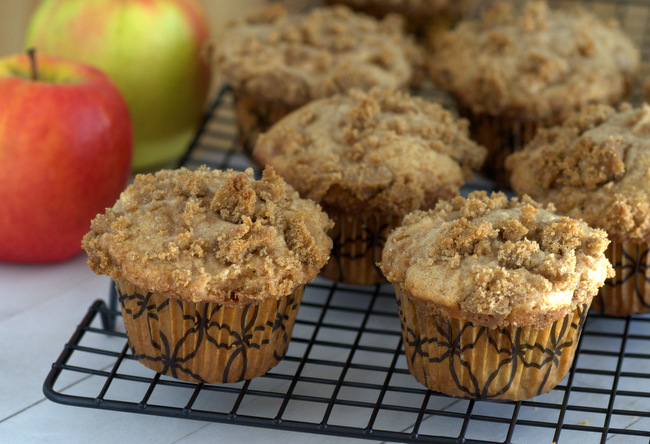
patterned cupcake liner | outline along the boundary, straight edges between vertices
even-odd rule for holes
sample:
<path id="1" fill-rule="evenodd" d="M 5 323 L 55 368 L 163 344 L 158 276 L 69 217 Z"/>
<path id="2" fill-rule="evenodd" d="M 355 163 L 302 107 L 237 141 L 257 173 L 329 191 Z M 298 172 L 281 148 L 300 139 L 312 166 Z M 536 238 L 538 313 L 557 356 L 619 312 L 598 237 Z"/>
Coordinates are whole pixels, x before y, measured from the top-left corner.
<path id="1" fill-rule="evenodd" d="M 616 275 L 613 279 L 608 279 L 600 290 L 598 296 L 594 298 L 591 309 L 602 314 L 613 316 L 624 316 L 641 313 L 650 312 L 650 262 L 649 247 L 647 243 L 640 244 L 629 242 L 611 242 L 605 254 L 614 267 Z"/>
<path id="2" fill-rule="evenodd" d="M 288 296 L 239 307 L 231 307 L 213 303 L 192 303 L 144 291 L 124 281 L 116 281 L 116 288 L 132 353 L 145 366 L 164 375 L 191 382 L 224 383 L 251 379 L 265 373 L 279 362 L 286 353 L 304 290 L 304 286 Z"/>
<path id="3" fill-rule="evenodd" d="M 244 92 L 238 91 L 234 91 L 234 97 L 235 111 L 238 134 L 238 139 L 245 155 L 249 157 L 252 161 L 257 162 L 252 155 L 255 144 L 260 134 L 266 131 L 275 123 L 295 109 L 296 108 L 280 101 L 268 101 L 256 96 L 252 97 Z"/>
<path id="4" fill-rule="evenodd" d="M 389 232 L 401 224 L 401 216 L 388 215 L 352 216 L 347 215 L 330 213 L 330 217 L 335 224 L 329 234 L 333 241 L 333 247 L 329 261 L 321 272 L 321 276 L 337 282 L 360 285 L 373 285 L 387 282 L 377 264 L 381 259 L 382 250 Z"/>
<path id="5" fill-rule="evenodd" d="M 429 19 L 417 29 L 414 32 L 419 42 L 428 50 L 434 51 L 442 36 L 452 28 L 462 19 L 466 12 L 461 3 L 461 1 L 450 2 L 450 7 L 439 13 L 435 16 Z"/>
<path id="6" fill-rule="evenodd" d="M 548 328 L 538 329 L 528 327 L 490 328 L 474 325 L 470 322 L 441 316 L 421 313 L 401 288 L 395 285 L 406 358 L 410 372 L 419 382 L 430 389 L 453 396 L 481 400 L 523 400 L 548 392 L 560 382 L 569 371 L 588 311 L 588 304 L 581 306 L 563 318 L 554 322 Z"/>
<path id="7" fill-rule="evenodd" d="M 471 108 L 456 99 L 458 114 L 470 121 L 470 132 L 472 139 L 486 148 L 488 152 L 486 160 L 483 166 L 483 173 L 500 187 L 510 189 L 510 179 L 509 174 L 505 167 L 505 160 L 508 155 L 523 148 L 535 135 L 539 128 L 549 127 L 562 121 L 560 116 L 554 116 L 548 119 L 528 120 L 474 113 Z"/>

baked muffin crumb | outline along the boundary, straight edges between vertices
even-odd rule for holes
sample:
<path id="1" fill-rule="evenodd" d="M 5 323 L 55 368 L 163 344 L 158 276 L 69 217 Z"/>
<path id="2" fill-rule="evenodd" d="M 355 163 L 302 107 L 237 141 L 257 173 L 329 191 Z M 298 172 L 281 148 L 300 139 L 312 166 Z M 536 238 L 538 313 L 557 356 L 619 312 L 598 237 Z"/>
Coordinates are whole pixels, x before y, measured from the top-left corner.
<path id="1" fill-rule="evenodd" d="M 117 280 L 123 279 L 145 290 L 193 302 L 215 302 L 225 304 L 250 303 L 264 298 L 285 296 L 313 278 L 328 260 L 332 242 L 325 234 L 332 224 L 316 204 L 300 198 L 271 168 L 266 168 L 260 181 L 254 180 L 252 169 L 243 172 L 210 170 L 203 166 L 194 172 L 186 169 L 160 171 L 154 174 L 138 175 L 113 207 L 96 217 L 81 244 L 89 254 L 88 264 L 97 274 L 106 274 Z"/>
<path id="2" fill-rule="evenodd" d="M 615 23 L 603 21 L 583 8 L 575 7 L 551 8 L 546 1 L 502 2 L 492 7 L 481 18 L 464 20 L 440 38 L 429 61 L 429 70 L 432 80 L 477 115 L 503 116 L 529 121 L 554 117 L 590 103 L 617 104 L 629 94 L 640 70 L 640 53 L 632 41 Z"/>
<path id="3" fill-rule="evenodd" d="M 466 198 L 459 197 L 439 204 L 430 211 L 416 211 L 406 216 L 401 227 L 393 231 L 387 240 L 380 265 L 390 282 L 400 284 L 413 300 L 430 313 L 465 319 L 491 328 L 512 325 L 543 325 L 551 320 L 559 319 L 579 305 L 590 302 L 606 278 L 613 276 L 613 269 L 603 254 L 609 242 L 604 231 L 591 228 L 583 222 L 556 215 L 528 198 L 508 200 L 505 194 L 475 191 Z"/>
<path id="4" fill-rule="evenodd" d="M 646 105 L 636 109 L 626 105 L 617 110 L 606 105 L 588 106 L 572 115 L 560 125 L 540 132 L 523 150 L 508 157 L 506 167 L 511 173 L 511 185 L 518 194 L 527 194 L 541 202 L 554 202 L 559 213 L 575 218 L 581 218 L 591 225 L 599 227 L 607 231 L 611 239 L 620 241 L 625 239 L 635 242 L 647 241 L 650 237 L 650 191 L 646 185 L 650 169 L 650 152 L 647 147 L 650 142 L 650 106 Z"/>
<path id="5" fill-rule="evenodd" d="M 229 24 L 215 42 L 215 64 L 225 79 L 235 90 L 298 107 L 314 99 L 331 95 L 354 87 L 369 89 L 374 86 L 402 88 L 419 84 L 424 77 L 423 54 L 413 38 L 403 33 L 403 20 L 394 14 L 380 20 L 355 12 L 344 6 L 320 7 L 305 13 L 291 14 L 280 5 L 274 5 Z"/>
<path id="6" fill-rule="evenodd" d="M 462 119 L 456 119 L 440 106 L 400 91 L 375 89 L 367 92 L 354 89 L 345 93 L 312 102 L 284 118 L 258 139 L 253 155 L 260 163 L 273 165 L 280 175 L 298 190 L 302 196 L 315 200 L 328 209 L 358 213 L 387 212 L 401 216 L 417 208 L 431 208 L 438 199 L 456 196 L 460 187 L 481 166 L 487 151 L 468 137 L 468 123 Z"/>

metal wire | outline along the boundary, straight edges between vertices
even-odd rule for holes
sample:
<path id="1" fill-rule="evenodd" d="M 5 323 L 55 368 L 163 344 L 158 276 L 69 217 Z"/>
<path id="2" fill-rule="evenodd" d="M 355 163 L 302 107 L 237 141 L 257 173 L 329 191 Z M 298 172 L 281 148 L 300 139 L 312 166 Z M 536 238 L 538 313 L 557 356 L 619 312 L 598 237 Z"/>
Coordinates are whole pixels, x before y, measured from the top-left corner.
<path id="1" fill-rule="evenodd" d="M 392 289 L 388 286 L 348 286 L 320 279 L 308 286 L 299 313 L 290 347 L 284 360 L 264 376 L 242 383 L 217 385 L 189 383 L 162 376 L 140 365 L 131 355 L 125 333 L 114 329 L 121 328 L 121 315 L 111 293 L 108 304 L 100 300 L 95 302 L 77 328 L 47 377 L 42 390 L 50 400 L 64 404 L 136 413 L 348 437 L 407 442 L 478 443 L 513 442 L 532 430 L 543 442 L 600 442 L 617 435 L 649 442 L 650 432 L 650 316 L 642 315 L 621 319 L 589 314 L 573 366 L 565 382 L 549 393 L 523 402 L 487 402 L 456 399 L 426 390 L 409 373 L 402 351 L 401 335 Z M 183 163 L 190 168 L 205 164 L 217 168 L 245 168 L 251 165 L 236 149 L 230 91 L 226 88 L 220 94 Z M 56 383 L 62 374 L 89 378 L 82 388 L 62 388 Z M 589 364 L 593 358 L 610 360 L 613 366 L 593 369 Z M 620 398 L 631 400 L 630 407 L 620 408 Z M 466 190 L 490 186 L 483 183 L 472 183 Z M 628 386 L 631 380 L 637 382 L 633 390 Z M 602 343 L 612 343 L 613 347 L 603 347 Z"/>
<path id="2" fill-rule="evenodd" d="M 399 330 L 395 328 L 374 328 L 377 318 L 397 317 L 389 311 L 391 294 L 387 288 L 342 287 L 318 281 L 308 293 L 296 323 L 295 336 L 284 362 L 264 376 L 242 383 L 218 385 L 188 383 L 156 374 L 137 363 L 130 353 L 125 334 L 102 325 L 102 317 L 109 316 L 120 317 L 120 313 L 110 309 L 102 299 L 95 302 L 77 328 L 44 383 L 44 392 L 49 399 L 62 404 L 137 413 L 349 437 L 408 442 L 449 442 L 462 443 L 515 442 L 519 429 L 549 431 L 549 442 L 602 442 L 618 434 L 647 441 L 650 437 L 650 354 L 643 352 L 650 344 L 650 317 L 634 316 L 620 320 L 589 314 L 576 359 L 565 384 L 548 393 L 527 401 L 491 403 L 450 398 L 427 390 L 412 381 L 404 362 Z M 63 373 L 92 377 L 94 389 L 57 388 L 57 380 Z M 614 354 L 616 363 L 613 370 L 589 368 L 579 364 L 586 353 L 602 357 Z M 581 375 L 603 376 L 612 380 L 611 387 L 576 386 L 575 379 Z M 331 336 L 330 331 L 342 327 L 335 319 L 345 314 L 359 320 L 345 329 L 347 339 Z M 598 415 L 606 417 L 602 424 L 592 425 L 566 418 L 569 414 Z M 616 396 L 633 397 L 642 401 L 638 410 L 617 408 Z M 430 426 L 423 428 L 431 419 L 454 424 L 456 429 L 440 434 Z M 619 383 L 627 378 L 642 379 L 641 391 L 622 390 Z M 603 334 L 619 343 L 618 353 L 599 349 Z M 390 415 L 404 415 L 406 427 L 390 429 Z M 597 406 L 580 403 L 582 398 L 595 395 L 608 398 Z M 364 353 L 382 355 L 384 363 L 356 359 Z M 625 370 L 627 359 L 639 359 L 643 361 L 635 371 Z M 634 417 L 646 423 L 630 421 L 626 427 L 614 426 L 614 421 Z M 368 333 L 383 336 L 378 345 L 366 343 Z M 344 300 L 355 297 L 364 300 L 360 307 L 353 307 Z M 357 378 L 353 372 L 377 373 L 377 378 Z M 318 348 L 336 349 L 340 352 L 323 357 Z M 612 330 L 601 332 L 599 321 L 613 324 Z M 631 352 L 626 349 L 630 341 L 636 341 L 639 352 Z M 345 409 L 348 424 L 333 412 Z M 124 398 L 124 386 L 131 393 L 142 394 L 129 399 Z M 308 418 L 297 417 L 295 403 Z M 489 439 L 479 438 L 494 427 Z M 313 391 L 301 389 L 301 385 L 316 387 Z M 224 398 L 227 402 L 205 402 Z M 546 411 L 531 417 L 533 411 Z M 313 373 L 320 366 L 326 371 Z M 174 388 L 173 396 L 164 393 Z M 362 418 L 355 423 L 349 423 L 356 417 Z M 346 390 L 356 396 L 343 395 Z"/>
<path id="3" fill-rule="evenodd" d="M 403 442 L 472 443 L 510 443 L 535 438 L 536 442 L 603 443 L 616 435 L 626 442 L 650 442 L 650 314 L 617 319 L 590 312 L 567 379 L 550 392 L 522 402 L 492 402 L 457 399 L 426 390 L 410 375 L 402 351 L 401 333 L 392 290 L 389 285 L 364 287 L 338 284 L 319 278 L 306 289 L 287 356 L 264 376 L 234 384 L 194 384 L 159 375 L 139 364 L 130 352 L 113 291 L 106 302 L 97 299 L 74 331 L 42 385 L 46 397 L 54 402 L 75 406 L 344 437 Z M 226 87 L 220 91 L 180 164 L 191 169 L 203 164 L 217 169 L 244 169 L 253 165 L 238 151 L 231 91 Z M 650 4 L 649 0 L 621 1 L 554 1 L 550 3 L 579 3 L 593 10 L 611 10 L 643 49 L 645 61 L 650 40 Z M 490 190 L 492 184 L 479 180 L 463 188 L 463 193 L 479 188 Z M 61 376 L 81 381 L 73 385 L 59 383 Z M 426 89 L 419 94 L 433 94 Z"/>

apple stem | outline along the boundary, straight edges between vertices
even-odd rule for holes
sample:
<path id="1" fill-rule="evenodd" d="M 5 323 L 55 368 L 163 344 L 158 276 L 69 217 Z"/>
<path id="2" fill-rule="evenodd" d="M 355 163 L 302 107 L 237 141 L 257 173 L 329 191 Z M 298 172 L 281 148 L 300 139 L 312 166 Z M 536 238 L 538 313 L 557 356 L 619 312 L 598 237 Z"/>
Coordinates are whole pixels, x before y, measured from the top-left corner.
<path id="1" fill-rule="evenodd" d="M 31 76 L 31 80 L 35 81 L 38 80 L 38 69 L 36 59 L 36 52 L 35 48 L 31 48 L 27 50 L 27 54 L 29 58 L 30 62 Z"/>

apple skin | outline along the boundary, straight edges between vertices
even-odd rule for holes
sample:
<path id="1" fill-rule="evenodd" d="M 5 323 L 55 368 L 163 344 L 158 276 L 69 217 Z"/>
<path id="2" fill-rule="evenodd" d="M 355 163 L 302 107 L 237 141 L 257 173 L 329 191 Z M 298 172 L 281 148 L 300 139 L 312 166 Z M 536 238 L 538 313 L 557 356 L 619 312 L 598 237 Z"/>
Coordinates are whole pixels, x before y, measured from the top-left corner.
<path id="1" fill-rule="evenodd" d="M 24 54 L 0 59 L 0 170 L 0 260 L 11 262 L 53 262 L 70 258 L 81 251 L 81 239 L 89 229 L 91 219 L 114 203 L 130 179 L 133 139 L 133 133 L 128 107 L 117 87 L 103 72 L 75 61 L 36 55 L 40 78 L 32 82 L 29 57 Z"/>
<path id="2" fill-rule="evenodd" d="M 209 57 L 209 28 L 205 14 L 199 3 L 194 0 L 45 0 L 38 6 L 30 20 L 25 42 L 27 48 L 34 47 L 41 53 L 75 59 L 99 68 L 109 75 L 119 87 L 130 108 L 134 131 L 134 148 L 133 169 L 137 171 L 152 170 L 168 164 L 183 154 L 203 115 L 210 86 L 211 68 Z"/>

